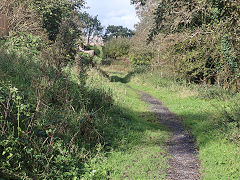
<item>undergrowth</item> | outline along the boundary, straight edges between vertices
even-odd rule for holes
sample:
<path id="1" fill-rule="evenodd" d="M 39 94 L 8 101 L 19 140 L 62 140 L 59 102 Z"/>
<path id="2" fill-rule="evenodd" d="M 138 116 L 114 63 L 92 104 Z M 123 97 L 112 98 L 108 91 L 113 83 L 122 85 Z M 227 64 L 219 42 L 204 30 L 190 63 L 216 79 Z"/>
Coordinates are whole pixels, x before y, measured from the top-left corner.
<path id="1" fill-rule="evenodd" d="M 48 62 L 49 58 L 44 60 L 40 54 L 26 56 L 9 51 L 8 52 L 0 51 L 0 118 L 0 176 L 12 179 L 78 179 L 87 177 L 92 178 L 90 168 L 92 159 L 97 156 L 105 142 L 103 135 L 102 124 L 107 124 L 109 119 L 105 112 L 111 109 L 113 100 L 109 94 L 102 89 L 92 89 L 85 84 L 86 75 L 82 67 L 79 74 L 75 74 L 71 65 L 60 69 L 52 62 Z"/>

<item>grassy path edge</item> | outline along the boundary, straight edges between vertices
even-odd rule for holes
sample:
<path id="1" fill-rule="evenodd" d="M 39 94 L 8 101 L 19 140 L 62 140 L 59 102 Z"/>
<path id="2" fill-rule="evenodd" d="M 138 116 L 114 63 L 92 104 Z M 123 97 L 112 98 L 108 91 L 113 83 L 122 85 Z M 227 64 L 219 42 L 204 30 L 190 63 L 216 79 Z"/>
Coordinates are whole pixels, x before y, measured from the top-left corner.
<path id="1" fill-rule="evenodd" d="M 226 136 L 227 134 L 220 129 L 218 129 L 218 126 L 215 122 L 219 116 L 217 109 L 215 109 L 216 103 L 220 103 L 214 99 L 212 100 L 204 100 L 195 96 L 193 92 L 181 86 L 175 85 L 169 86 L 170 82 L 164 82 L 167 86 L 157 86 L 154 81 L 156 77 L 152 76 L 144 76 L 146 74 L 134 77 L 129 83 L 130 86 L 136 89 L 144 91 L 150 94 L 154 97 L 161 100 L 165 106 L 167 106 L 170 110 L 183 119 L 184 125 L 189 128 L 190 128 L 196 138 L 197 142 L 197 147 L 199 150 L 199 158 L 201 162 L 200 170 L 202 175 L 202 179 L 210 180 L 217 179 L 234 179 L 238 180 L 240 176 L 240 158 L 239 149 L 240 149 L 238 145 L 228 140 Z"/>

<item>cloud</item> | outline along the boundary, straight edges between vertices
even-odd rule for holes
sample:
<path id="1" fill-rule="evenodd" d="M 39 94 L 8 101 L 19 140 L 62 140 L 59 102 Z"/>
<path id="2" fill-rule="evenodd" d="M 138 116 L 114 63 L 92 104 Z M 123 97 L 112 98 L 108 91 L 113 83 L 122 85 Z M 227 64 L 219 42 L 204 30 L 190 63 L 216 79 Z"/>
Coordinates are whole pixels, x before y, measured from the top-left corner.
<path id="1" fill-rule="evenodd" d="M 125 14 L 127 15 L 113 16 L 112 16 L 107 19 L 103 20 L 103 24 L 110 25 L 121 25 L 125 27 L 127 27 L 133 29 L 134 27 L 134 23 L 135 25 L 138 21 L 138 18 L 134 15 L 136 14 Z"/>
<path id="2" fill-rule="evenodd" d="M 130 5 L 130 0 L 87 0 L 87 6 L 91 7 L 86 11 L 93 15 L 98 15 L 99 18 L 104 26 L 113 25 L 120 25 L 133 29 L 135 24 L 140 20 L 137 18 L 134 6 Z"/>

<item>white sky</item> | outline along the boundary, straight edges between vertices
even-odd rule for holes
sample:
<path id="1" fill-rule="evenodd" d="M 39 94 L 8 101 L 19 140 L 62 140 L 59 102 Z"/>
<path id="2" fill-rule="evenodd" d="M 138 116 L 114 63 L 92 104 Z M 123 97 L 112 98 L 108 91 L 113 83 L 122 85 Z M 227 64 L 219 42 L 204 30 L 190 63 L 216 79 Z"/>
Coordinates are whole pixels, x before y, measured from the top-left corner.
<path id="1" fill-rule="evenodd" d="M 133 5 L 130 5 L 130 0 L 86 0 L 87 4 L 87 6 L 91 8 L 86 10 L 86 11 L 92 15 L 97 15 L 101 22 L 103 26 L 107 27 L 109 25 L 121 25 L 125 27 L 127 27 L 131 29 L 134 29 L 134 24 L 135 24 L 139 21 L 136 15 L 135 9 Z"/>

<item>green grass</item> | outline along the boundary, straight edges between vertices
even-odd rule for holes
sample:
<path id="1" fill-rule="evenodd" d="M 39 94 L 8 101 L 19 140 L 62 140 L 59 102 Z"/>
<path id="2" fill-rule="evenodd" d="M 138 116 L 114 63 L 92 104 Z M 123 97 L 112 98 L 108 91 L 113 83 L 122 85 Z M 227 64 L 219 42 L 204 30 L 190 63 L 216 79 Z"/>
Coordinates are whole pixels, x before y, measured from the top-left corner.
<path id="1" fill-rule="evenodd" d="M 158 124 L 155 117 L 147 109 L 148 105 L 139 100 L 137 92 L 118 82 L 111 82 L 96 71 L 89 72 L 89 76 L 83 71 L 77 75 L 74 67 L 69 65 L 62 70 L 55 68 L 54 64 L 46 67 L 45 61 L 33 60 L 28 57 L 20 57 L 0 51 L 0 121 L 5 123 L 0 123 L 0 177 L 7 179 L 111 179 L 135 178 L 142 179 L 160 179 L 165 177 L 167 165 L 167 156 L 162 144 L 168 139 L 169 132 Z M 85 76 L 89 78 L 85 85 Z"/>
<path id="2" fill-rule="evenodd" d="M 143 90 L 161 100 L 171 111 L 175 113 L 183 119 L 186 126 L 191 128 L 193 134 L 197 140 L 197 146 L 199 149 L 199 157 L 201 161 L 201 165 L 202 179 L 240 179 L 240 154 L 239 143 L 234 143 L 227 137 L 231 136 L 232 131 L 221 124 L 221 120 L 224 118 L 222 112 L 222 106 L 229 103 L 230 100 L 219 100 L 219 98 L 215 98 L 204 100 L 196 91 L 196 89 L 190 89 L 185 86 L 181 86 L 167 80 L 161 79 L 156 75 L 144 75 L 135 76 L 129 84 L 134 88 Z M 239 135 L 239 130 L 237 132 Z"/>
<path id="3" fill-rule="evenodd" d="M 154 73 L 133 74 L 129 82 L 121 81 L 125 78 L 129 71 L 129 69 L 124 72 L 122 69 L 120 78 L 114 78 L 121 83 L 126 83 L 132 87 L 132 88 L 142 90 L 148 93 L 162 101 L 164 105 L 183 119 L 185 126 L 191 129 L 193 134 L 196 139 L 196 143 L 199 150 L 199 158 L 201 161 L 201 167 L 202 179 L 210 180 L 227 179 L 240 179 L 240 156 L 239 141 L 240 137 L 239 122 L 239 95 L 231 93 L 216 87 L 201 87 L 198 85 L 187 85 L 183 83 L 182 85 L 165 78 L 161 78 L 158 73 Z M 110 80 L 117 75 L 113 73 L 114 66 L 103 67 L 105 71 L 110 73 Z"/>
<path id="4" fill-rule="evenodd" d="M 155 117 L 147 109 L 148 105 L 140 100 L 138 93 L 134 90 L 119 82 L 111 82 L 94 72 L 92 72 L 92 77 L 94 77 L 95 85 L 104 87 L 106 90 L 110 88 L 113 94 L 116 105 L 118 109 L 115 109 L 110 113 L 116 123 L 118 123 L 117 127 L 111 126 L 113 132 L 109 132 L 109 135 L 114 137 L 111 141 L 111 147 L 106 157 L 101 160 L 101 162 L 97 163 L 96 167 L 103 167 L 108 173 L 108 178 L 115 179 L 163 179 L 166 175 L 166 170 L 168 166 L 167 161 L 168 158 L 165 150 L 163 146 L 168 139 L 169 135 L 169 132 L 157 122 Z M 119 110 L 122 113 L 116 114 Z"/>
<path id="5" fill-rule="evenodd" d="M 203 179 L 240 179 L 239 128 L 240 124 L 239 117 L 239 96 L 220 90 L 215 89 L 200 91 L 199 86 L 189 87 L 177 84 L 173 81 L 161 78 L 156 74 L 139 73 L 140 70 L 134 71 L 125 64 L 117 64 L 103 69 L 110 75 L 103 76 L 97 70 L 93 70 L 88 73 L 88 79 L 85 86 L 85 75 L 79 79 L 70 67 L 60 74 L 50 67 L 42 71 L 42 64 L 23 58 L 18 58 L 12 55 L 2 53 L 0 62 L 1 90 L 0 101 L 7 104 L 10 98 L 13 111 L 9 112 L 9 117 L 15 124 L 9 125 L 9 132 L 0 137 L 1 163 L 0 176 L 15 178 L 20 177 L 24 178 L 69 179 L 73 178 L 92 179 L 166 179 L 166 170 L 169 166 L 168 161 L 169 157 L 163 144 L 169 139 L 170 132 L 159 124 L 156 117 L 148 109 L 148 104 L 141 101 L 136 89 L 140 89 L 145 91 L 164 102 L 165 106 L 178 115 L 183 118 L 185 125 L 191 128 L 193 133 L 197 140 L 197 145 L 199 149 Z M 27 113 L 37 112 L 32 133 L 28 136 L 21 132 L 21 138 L 17 138 L 19 133 L 14 133 L 17 128 L 19 102 L 9 93 L 13 89 L 10 87 L 17 87 L 19 96 L 23 98 L 21 102 L 24 113 L 21 114 L 21 129 L 26 131 L 29 124 Z M 46 143 L 54 128 L 59 129 L 52 142 Z M 206 92 L 208 97 L 204 99 L 205 95 L 199 92 Z M 20 168 L 11 164 L 22 164 Z M 9 109 L 1 106 L 5 112 Z M 52 159 L 49 168 L 47 163 Z M 41 101 L 40 107 L 36 104 Z M 24 108 L 29 103 L 29 108 Z M 71 147 L 67 152 L 66 147 Z M 52 150 L 49 153 L 49 146 Z M 25 137 L 26 141 L 22 141 Z"/>

